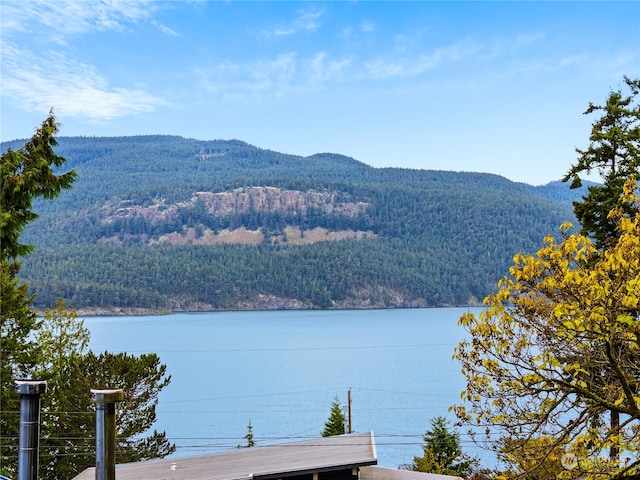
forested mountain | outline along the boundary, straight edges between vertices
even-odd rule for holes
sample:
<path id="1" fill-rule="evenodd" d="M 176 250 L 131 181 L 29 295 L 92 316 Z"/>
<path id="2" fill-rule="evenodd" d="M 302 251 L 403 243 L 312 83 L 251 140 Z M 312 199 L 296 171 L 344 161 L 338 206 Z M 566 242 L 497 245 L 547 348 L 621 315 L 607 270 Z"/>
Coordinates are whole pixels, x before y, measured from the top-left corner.
<path id="1" fill-rule="evenodd" d="M 236 140 L 201 141 L 172 136 L 103 137 L 61 137 L 56 152 L 67 159 L 65 169 L 74 168 L 79 176 L 72 189 L 53 200 L 36 204 L 40 219 L 29 226 L 22 239 L 37 246 L 35 252 L 24 260 L 21 274 L 37 294 L 36 307 L 44 308 L 62 297 L 72 308 L 111 311 L 115 309 L 185 310 L 267 308 L 341 308 L 462 305 L 478 303 L 507 271 L 515 252 L 538 250 L 545 234 L 556 234 L 562 221 L 574 221 L 571 202 L 581 194 L 560 182 L 537 188 L 488 174 L 386 168 L 376 169 L 342 155 L 323 153 L 304 158 L 261 149 Z M 2 150 L 20 148 L 25 140 L 3 143 Z"/>

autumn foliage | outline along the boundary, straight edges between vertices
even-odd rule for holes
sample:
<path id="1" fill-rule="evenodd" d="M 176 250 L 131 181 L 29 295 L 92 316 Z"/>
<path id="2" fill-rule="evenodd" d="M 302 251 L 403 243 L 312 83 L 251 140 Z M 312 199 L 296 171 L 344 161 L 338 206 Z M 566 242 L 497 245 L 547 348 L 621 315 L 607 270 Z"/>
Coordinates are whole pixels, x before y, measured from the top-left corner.
<path id="1" fill-rule="evenodd" d="M 486 308 L 477 315 L 468 313 L 459 320 L 471 335 L 458 346 L 455 354 L 467 379 L 467 388 L 462 394 L 463 404 L 454 407 L 457 417 L 468 423 L 487 427 L 488 440 L 512 469 L 505 476 L 548 479 L 550 464 L 558 478 L 636 478 L 640 473 L 640 327 L 640 202 L 637 185 L 632 181 L 626 183 L 620 203 L 609 215 L 619 234 L 617 241 L 600 251 L 587 236 L 571 232 L 571 225 L 563 225 L 561 239 L 545 238 L 543 247 L 534 255 L 517 254 L 508 276 L 499 282 L 498 291 L 485 299 Z M 609 418 L 619 418 L 617 425 Z"/>

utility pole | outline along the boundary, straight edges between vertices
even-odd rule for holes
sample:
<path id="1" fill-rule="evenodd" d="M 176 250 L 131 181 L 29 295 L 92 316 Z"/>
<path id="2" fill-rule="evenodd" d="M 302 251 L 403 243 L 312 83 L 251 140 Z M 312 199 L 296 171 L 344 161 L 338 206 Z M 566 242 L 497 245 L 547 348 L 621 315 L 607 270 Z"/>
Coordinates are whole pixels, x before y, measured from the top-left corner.
<path id="1" fill-rule="evenodd" d="M 351 405 L 351 388 L 349 388 L 348 391 L 348 429 L 347 433 L 352 433 L 352 424 Z"/>

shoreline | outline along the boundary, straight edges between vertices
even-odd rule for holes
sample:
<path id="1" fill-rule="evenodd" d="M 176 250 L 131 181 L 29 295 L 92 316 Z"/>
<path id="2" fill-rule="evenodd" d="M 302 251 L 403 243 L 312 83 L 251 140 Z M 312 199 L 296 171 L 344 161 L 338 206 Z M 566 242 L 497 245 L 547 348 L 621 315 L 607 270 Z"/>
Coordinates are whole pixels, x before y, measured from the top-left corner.
<path id="1" fill-rule="evenodd" d="M 281 307 L 265 308 L 266 307 L 256 308 L 216 309 L 178 309 L 174 310 L 164 309 L 155 309 L 128 307 L 104 308 L 83 308 L 73 309 L 77 317 L 105 317 L 128 316 L 158 316 L 185 313 L 193 313 L 242 312 L 283 311 L 330 311 L 351 310 L 355 311 L 360 310 L 393 310 L 416 309 L 457 308 L 462 308 L 466 307 L 471 308 L 481 306 L 481 304 L 470 303 L 461 305 L 413 305 L 391 306 L 339 306 L 327 308 L 308 307 L 286 308 Z M 37 309 L 37 313 L 40 317 L 44 315 L 44 311 Z"/>

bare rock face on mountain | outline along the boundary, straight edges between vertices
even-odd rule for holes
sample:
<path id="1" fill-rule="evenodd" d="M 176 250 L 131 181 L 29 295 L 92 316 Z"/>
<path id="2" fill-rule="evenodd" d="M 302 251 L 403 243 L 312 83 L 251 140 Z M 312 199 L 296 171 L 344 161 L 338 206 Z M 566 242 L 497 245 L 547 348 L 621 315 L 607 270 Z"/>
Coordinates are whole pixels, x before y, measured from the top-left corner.
<path id="1" fill-rule="evenodd" d="M 261 228 L 224 228 L 213 231 L 200 223 L 196 226 L 185 226 L 180 222 L 180 218 L 195 218 L 204 212 L 204 216 L 212 219 L 227 218 L 249 213 L 269 215 L 279 215 L 284 218 L 304 218 L 312 212 L 317 215 L 334 215 L 349 218 L 356 218 L 367 213 L 368 203 L 347 201 L 340 192 L 300 191 L 267 186 L 240 188 L 223 192 L 196 192 L 190 200 L 185 202 L 168 203 L 163 198 L 146 205 L 135 204 L 129 200 L 108 203 L 102 210 L 100 222 L 106 226 L 116 224 L 120 227 L 137 223 L 151 226 L 176 224 L 175 229 L 161 233 L 154 238 L 139 233 L 145 229 L 132 230 L 128 235 L 129 240 L 136 237 L 149 243 L 164 242 L 174 244 L 218 244 L 225 243 L 248 244 L 261 244 L 267 237 Z M 308 244 L 320 241 L 335 241 L 349 238 L 360 239 L 374 236 L 372 232 L 348 229 L 330 231 L 321 227 L 310 228 L 305 231 L 297 225 L 290 225 L 283 228 L 280 234 L 269 234 L 268 241 L 277 243 Z"/>
<path id="2" fill-rule="evenodd" d="M 339 194 L 335 192 L 327 192 L 287 190 L 279 188 L 265 186 L 263 187 L 251 187 L 236 189 L 232 191 L 219 193 L 203 192 L 198 192 L 195 198 L 204 202 L 210 214 L 223 216 L 252 210 L 270 213 L 276 212 L 287 213 L 306 214 L 310 208 L 316 208 L 324 213 L 333 214 L 339 214 L 351 217 L 355 217 L 364 213 L 368 205 L 363 202 L 349 202 L 338 200 Z"/>

